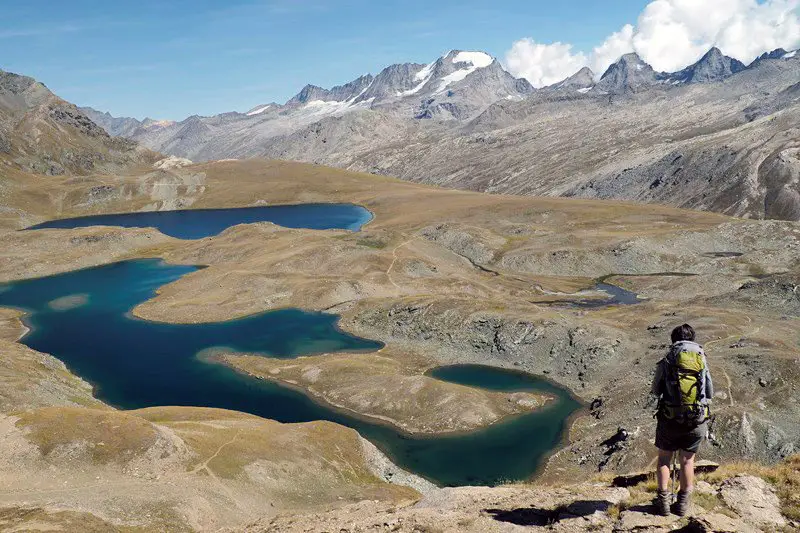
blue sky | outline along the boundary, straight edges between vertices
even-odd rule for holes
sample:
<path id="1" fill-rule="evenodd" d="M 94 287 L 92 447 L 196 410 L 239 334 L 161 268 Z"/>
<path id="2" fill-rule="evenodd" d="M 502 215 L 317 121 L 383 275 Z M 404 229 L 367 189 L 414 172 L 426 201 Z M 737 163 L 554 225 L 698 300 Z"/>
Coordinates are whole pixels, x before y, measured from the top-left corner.
<path id="1" fill-rule="evenodd" d="M 626 23 L 634 23 L 647 0 L 564 0 L 559 2 L 526 0 L 483 2 L 464 0 L 421 1 L 313 0 L 188 1 L 4 0 L 0 22 L 0 68 L 33 76 L 64 98 L 79 105 L 89 105 L 122 116 L 180 119 L 193 114 L 207 115 L 234 110 L 242 111 L 261 103 L 286 100 L 307 83 L 326 86 L 342 83 L 368 72 L 375 73 L 390 63 L 410 61 L 426 63 L 450 49 L 480 49 L 502 58 L 513 42 L 526 36 L 545 43 L 554 41 L 571 42 L 577 50 L 588 51 Z"/>

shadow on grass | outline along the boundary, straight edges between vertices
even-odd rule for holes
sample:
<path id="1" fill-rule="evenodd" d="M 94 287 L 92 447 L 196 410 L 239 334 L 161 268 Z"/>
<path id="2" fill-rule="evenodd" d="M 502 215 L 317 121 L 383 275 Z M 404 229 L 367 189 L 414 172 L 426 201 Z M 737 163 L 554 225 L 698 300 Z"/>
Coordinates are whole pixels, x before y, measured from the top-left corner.
<path id="1" fill-rule="evenodd" d="M 582 500 L 552 509 L 543 509 L 534 507 L 520 508 L 510 510 L 496 509 L 488 509 L 484 511 L 498 521 L 525 526 L 545 526 L 552 525 L 564 519 L 589 516 L 599 511 L 604 513 L 612 506 L 611 502 L 598 500 Z"/>

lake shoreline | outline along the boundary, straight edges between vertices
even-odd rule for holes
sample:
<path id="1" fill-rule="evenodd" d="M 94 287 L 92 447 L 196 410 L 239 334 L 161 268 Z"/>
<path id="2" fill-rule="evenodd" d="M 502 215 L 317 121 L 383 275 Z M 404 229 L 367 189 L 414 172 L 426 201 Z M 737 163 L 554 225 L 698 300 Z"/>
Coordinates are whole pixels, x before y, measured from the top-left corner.
<path id="1" fill-rule="evenodd" d="M 25 336 L 21 341 L 32 348 L 52 354 L 66 365 L 70 372 L 91 385 L 94 398 L 100 398 L 101 402 L 114 408 L 124 411 L 157 405 L 162 405 L 162 403 L 147 403 L 135 406 L 126 405 L 129 400 L 122 401 L 117 397 L 118 393 L 114 391 L 114 384 L 85 373 L 84 362 L 80 362 L 76 365 L 75 356 L 62 357 L 58 350 L 46 349 L 46 345 L 41 344 L 54 331 L 49 334 L 45 323 L 38 323 L 42 319 L 36 319 L 38 325 L 34 328 L 32 322 L 37 313 L 38 305 L 42 305 L 49 310 L 51 318 L 60 322 L 71 315 L 80 316 L 86 312 L 92 313 L 93 306 L 103 305 L 103 298 L 116 298 L 117 289 L 110 293 L 104 292 L 104 297 L 99 297 L 94 291 L 85 286 L 86 282 L 96 278 L 96 272 L 102 272 L 104 282 L 112 287 L 126 286 L 123 277 L 118 282 L 115 276 L 124 275 L 137 280 L 137 284 L 142 282 L 146 283 L 139 290 L 147 291 L 137 296 L 137 301 L 141 299 L 148 300 L 162 287 L 182 277 L 195 272 L 194 267 L 187 265 L 173 265 L 162 259 L 151 259 L 122 261 L 87 269 L 81 269 L 71 272 L 54 276 L 46 276 L 20 282 L 11 283 L 9 286 L 29 287 L 33 286 L 52 287 L 60 286 L 62 279 L 87 280 L 75 285 L 64 286 L 63 293 L 67 296 L 77 294 L 83 294 L 89 303 L 85 306 L 69 306 L 60 311 L 56 312 L 52 309 L 51 303 L 54 299 L 63 298 L 60 294 L 51 294 L 48 289 L 39 290 L 36 294 L 41 294 L 42 299 L 41 304 L 24 306 L 27 313 L 21 320 L 29 326 Z M 319 398 L 300 387 L 296 389 L 285 383 L 280 383 L 281 388 L 297 391 L 304 398 L 330 413 L 320 419 L 332 420 L 330 415 L 334 415 L 332 419 L 354 428 L 361 434 L 361 427 L 378 426 L 384 426 L 385 430 L 376 429 L 367 431 L 366 438 L 376 431 L 383 436 L 381 442 L 386 442 L 385 439 L 401 441 L 405 438 L 411 438 L 422 445 L 427 442 L 439 449 L 453 439 L 467 439 L 472 440 L 488 431 L 490 435 L 499 430 L 502 434 L 509 430 L 502 428 L 516 428 L 520 424 L 525 424 L 526 416 L 537 415 L 539 411 L 547 411 L 553 402 L 547 401 L 530 411 L 519 414 L 512 414 L 500 417 L 490 424 L 466 431 L 461 431 L 426 433 L 404 431 L 389 419 L 384 420 L 372 415 L 364 415 L 345 406 L 337 405 L 329 401 L 320 402 Z M 173 324 L 151 321 L 145 321 L 131 315 L 130 310 L 122 312 L 119 319 L 112 319 L 117 321 L 122 320 L 119 324 L 131 323 L 135 327 L 155 327 L 161 330 L 173 327 L 201 327 L 206 326 L 214 328 L 227 327 L 236 328 L 249 321 L 264 319 L 272 319 L 277 311 L 267 312 L 247 317 L 243 320 L 233 320 L 221 323 L 191 324 Z M 324 320 L 340 338 L 351 339 L 355 342 L 367 342 L 367 340 L 353 335 L 341 328 L 338 317 L 332 317 L 328 314 L 317 313 L 321 316 L 329 317 Z M 399 455 L 386 448 L 386 443 L 381 447 L 383 453 L 401 469 L 409 470 Z M 140 266 L 149 269 L 154 273 L 156 282 L 146 282 L 148 278 L 138 273 Z M 215 405 L 204 403 L 186 403 L 180 401 L 163 403 L 163 405 L 185 405 L 201 407 L 211 407 Z M 431 475 L 424 470 L 411 469 L 412 473 L 430 480 L 436 480 L 438 474 Z M 4 304 L 17 298 L 20 293 L 12 291 L 3 292 Z M 364 348 L 365 352 L 374 353 L 385 345 L 378 343 L 369 349 Z M 564 420 L 558 420 L 558 429 L 552 429 L 560 435 L 564 432 Z M 92 329 L 102 328 L 96 331 L 103 331 L 107 328 L 95 323 L 92 318 Z M 128 379 L 125 375 L 126 371 L 121 370 L 117 379 Z M 275 419 L 274 417 L 256 412 L 251 413 L 269 419 Z M 96 346 L 97 354 L 104 354 L 102 344 Z M 451 481 L 440 481 L 444 485 L 456 485 L 464 483 L 455 483 Z M 224 404 L 220 404 L 215 406 L 227 410 L 233 407 Z M 530 472 L 515 479 L 523 479 L 536 472 Z M 166 276 L 160 273 L 162 269 L 173 273 Z M 76 333 L 77 338 L 82 338 L 75 326 L 71 326 Z M 34 343 L 30 342 L 32 333 L 36 333 Z M 342 420 L 336 413 L 342 413 L 347 416 Z M 300 316 L 305 316 L 304 312 L 294 309 Z M 346 420 L 362 421 L 354 425 Z M 147 339 L 146 342 L 159 342 L 155 339 Z M 251 412 L 244 408 L 238 408 L 244 412 Z M 115 342 L 125 342 L 124 339 Z M 132 302 L 135 309 L 136 302 Z M 253 379 L 252 375 L 246 379 Z M 489 479 L 485 483 L 492 483 Z M 113 328 L 119 328 L 116 324 Z M 363 426 L 364 422 L 368 426 Z M 300 422 L 305 420 L 296 420 Z"/>

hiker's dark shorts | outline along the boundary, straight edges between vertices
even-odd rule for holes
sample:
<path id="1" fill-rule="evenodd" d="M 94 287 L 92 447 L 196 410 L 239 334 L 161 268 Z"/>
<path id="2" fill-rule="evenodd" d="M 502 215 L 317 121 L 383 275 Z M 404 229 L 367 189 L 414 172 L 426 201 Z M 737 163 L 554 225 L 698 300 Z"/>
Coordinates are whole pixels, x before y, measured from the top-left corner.
<path id="1" fill-rule="evenodd" d="M 707 434 L 707 423 L 704 423 L 692 429 L 688 429 L 667 420 L 658 419 L 656 431 L 655 446 L 661 450 L 670 451 L 675 451 L 682 450 L 693 453 L 696 453 Z"/>

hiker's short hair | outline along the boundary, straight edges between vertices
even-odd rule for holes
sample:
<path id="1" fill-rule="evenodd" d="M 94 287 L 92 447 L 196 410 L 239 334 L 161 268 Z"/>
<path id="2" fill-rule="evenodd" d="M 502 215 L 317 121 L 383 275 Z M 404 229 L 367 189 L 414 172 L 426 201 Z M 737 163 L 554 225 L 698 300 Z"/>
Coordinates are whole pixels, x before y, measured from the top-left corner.
<path id="1" fill-rule="evenodd" d="M 671 338 L 673 344 L 680 341 L 695 341 L 696 335 L 694 329 L 688 324 L 684 324 L 673 329 L 671 333 Z"/>

